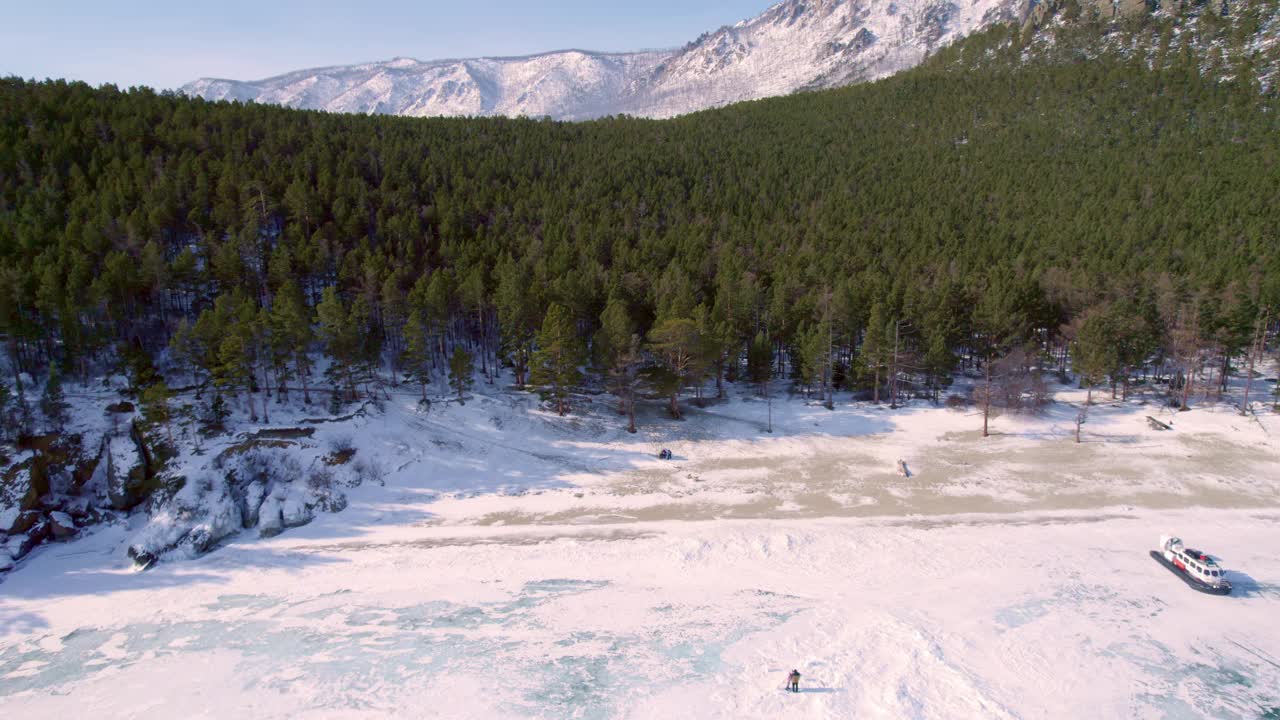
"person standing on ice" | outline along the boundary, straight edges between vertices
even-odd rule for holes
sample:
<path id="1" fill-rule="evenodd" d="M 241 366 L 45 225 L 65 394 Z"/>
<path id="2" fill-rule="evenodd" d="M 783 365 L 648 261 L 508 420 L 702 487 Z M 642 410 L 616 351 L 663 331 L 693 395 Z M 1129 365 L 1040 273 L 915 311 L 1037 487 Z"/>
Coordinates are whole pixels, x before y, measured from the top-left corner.
<path id="1" fill-rule="evenodd" d="M 798 670 L 793 669 L 788 677 L 788 691 L 799 693 L 799 683 L 801 675 Z"/>

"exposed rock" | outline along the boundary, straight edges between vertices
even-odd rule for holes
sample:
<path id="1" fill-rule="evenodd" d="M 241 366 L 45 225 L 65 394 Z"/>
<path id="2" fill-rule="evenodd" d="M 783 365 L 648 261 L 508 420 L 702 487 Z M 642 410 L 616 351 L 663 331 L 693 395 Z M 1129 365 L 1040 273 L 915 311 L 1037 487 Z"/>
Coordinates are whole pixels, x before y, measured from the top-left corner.
<path id="1" fill-rule="evenodd" d="M 259 510 L 259 518 L 256 525 L 260 537 L 272 537 L 281 533 L 285 527 L 281 513 L 282 499 L 271 493 L 264 499 Z"/>
<path id="2" fill-rule="evenodd" d="M 21 512 L 36 508 L 41 498 L 49 492 L 47 463 L 39 452 L 10 468 L 0 477 L 0 506 L 14 508 Z"/>
<path id="3" fill-rule="evenodd" d="M 242 504 L 242 514 L 243 524 L 246 529 L 256 527 L 259 522 L 259 512 L 266 494 L 265 484 L 259 480 L 255 480 L 245 488 Z"/>
<path id="4" fill-rule="evenodd" d="M 134 562 L 137 567 L 144 570 L 152 566 L 158 560 L 157 556 L 135 545 L 128 548 L 128 557 Z"/>
<path id="5" fill-rule="evenodd" d="M 6 548 L 0 547 L 0 572 L 5 572 L 11 569 L 15 565 L 14 558 L 9 553 Z"/>
<path id="6" fill-rule="evenodd" d="M 40 517 L 40 513 L 36 511 L 20 511 L 16 508 L 10 508 L 0 515 L 0 530 L 10 535 L 25 534 L 36 524 Z"/>
<path id="7" fill-rule="evenodd" d="M 71 474 L 71 484 L 68 492 L 74 494 L 79 494 L 94 476 L 97 468 L 101 459 L 101 452 L 86 458 L 82 457 L 76 464 Z"/>
<path id="8" fill-rule="evenodd" d="M 73 520 L 67 513 L 60 512 L 54 512 L 49 515 L 49 525 L 52 535 L 55 540 L 64 540 L 73 537 L 77 532 L 77 528 Z"/>
<path id="9" fill-rule="evenodd" d="M 137 445 L 132 438 L 124 436 L 104 436 L 97 465 L 90 483 L 102 489 L 110 506 L 117 510 L 129 510 L 141 503 L 145 499 L 146 489 L 146 472 Z"/>
<path id="10" fill-rule="evenodd" d="M 284 526 L 290 528 L 305 525 L 314 520 L 314 513 L 310 505 L 292 493 L 283 503 L 281 510 L 281 516 Z"/>
<path id="11" fill-rule="evenodd" d="M 15 560 L 20 559 L 28 554 L 35 546 L 39 544 L 40 540 L 27 534 L 13 535 L 7 541 L 4 551 Z"/>
<path id="12" fill-rule="evenodd" d="M 46 518 L 40 517 L 27 533 L 28 537 L 32 538 L 37 545 L 49 539 L 52 535 L 51 522 Z"/>
<path id="13" fill-rule="evenodd" d="M 178 550 L 192 558 L 212 549 L 223 539 L 243 528 L 240 502 L 232 495 L 229 484 L 225 478 L 206 475 L 197 477 L 187 484 L 170 500 L 155 510 L 149 524 L 130 546 L 130 558 L 158 558 L 171 551 Z"/>
<path id="14" fill-rule="evenodd" d="M 88 499 L 81 497 L 73 497 L 71 498 L 65 498 L 61 505 L 60 509 L 67 514 L 73 519 L 79 521 L 84 521 L 96 516 L 98 513 L 92 508 Z"/>
<path id="15" fill-rule="evenodd" d="M 212 551 L 222 539 L 244 529 L 256 528 L 260 536 L 269 537 L 311 522 L 318 512 L 337 512 L 346 507 L 346 498 L 329 467 L 319 462 L 306 474 L 295 456 L 280 449 L 258 447 L 228 458 L 222 472 L 199 475 L 166 500 L 153 506 L 148 524 L 131 543 L 132 553 L 162 558 L 175 549 L 190 557 Z"/>

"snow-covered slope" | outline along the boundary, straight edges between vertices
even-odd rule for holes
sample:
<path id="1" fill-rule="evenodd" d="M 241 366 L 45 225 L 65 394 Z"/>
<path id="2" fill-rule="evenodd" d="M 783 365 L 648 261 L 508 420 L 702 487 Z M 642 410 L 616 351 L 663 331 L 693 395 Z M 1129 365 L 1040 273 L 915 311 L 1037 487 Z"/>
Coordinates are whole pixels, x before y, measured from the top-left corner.
<path id="1" fill-rule="evenodd" d="M 205 78 L 182 87 L 183 92 L 213 100 L 253 101 L 327 111 L 422 116 L 526 115 L 578 120 L 622 113 L 650 117 L 668 117 L 725 104 L 878 78 L 918 64 L 932 51 L 994 21 L 1025 17 L 1028 0 L 784 0 L 752 19 L 708 33 L 677 50 L 616 54 L 569 50 L 532 56 L 422 62 L 404 57 L 385 62 L 304 70 L 253 82 Z"/>

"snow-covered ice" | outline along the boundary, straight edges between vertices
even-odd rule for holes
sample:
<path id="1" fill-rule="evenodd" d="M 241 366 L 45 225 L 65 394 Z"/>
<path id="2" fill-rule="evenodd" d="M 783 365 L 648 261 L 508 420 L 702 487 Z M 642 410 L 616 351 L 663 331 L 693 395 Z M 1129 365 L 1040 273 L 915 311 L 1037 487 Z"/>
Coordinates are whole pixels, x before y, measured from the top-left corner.
<path id="1" fill-rule="evenodd" d="M 773 402 L 774 433 L 765 432 L 766 405 L 743 388 L 676 423 L 646 414 L 640 436 L 628 435 L 603 398 L 562 420 L 537 409 L 530 397 L 482 388 L 473 400 L 419 413 L 410 395 L 344 423 L 322 425 L 294 451 L 303 465 L 348 440 L 359 458 L 380 463 L 379 479 L 347 490 L 349 507 L 273 537 L 240 532 L 210 554 L 133 572 L 125 549 L 155 525 L 110 525 L 73 541 L 41 547 L 0 585 L 0 702 L 11 717 L 95 714 L 102 717 L 780 718 L 795 717 L 920 718 L 1273 718 L 1280 714 L 1280 416 L 1242 418 L 1224 404 L 1172 415 L 1153 404 L 1103 402 L 1092 409 L 1081 445 L 1073 443 L 1076 392 L 1063 390 L 1045 415 L 997 417 L 985 441 L 974 413 L 915 404 L 897 410 L 842 403 L 832 412 L 798 398 Z M 1146 554 L 1168 531 L 1223 558 L 1237 592 L 1228 598 L 1196 594 Z M 792 667 L 804 674 L 799 696 L 781 690 Z M 1173 421 L 1173 432 L 1152 431 L 1146 414 Z M 913 470 L 907 479 L 896 473 L 900 458 Z M 287 424 L 303 419 L 272 409 Z"/>

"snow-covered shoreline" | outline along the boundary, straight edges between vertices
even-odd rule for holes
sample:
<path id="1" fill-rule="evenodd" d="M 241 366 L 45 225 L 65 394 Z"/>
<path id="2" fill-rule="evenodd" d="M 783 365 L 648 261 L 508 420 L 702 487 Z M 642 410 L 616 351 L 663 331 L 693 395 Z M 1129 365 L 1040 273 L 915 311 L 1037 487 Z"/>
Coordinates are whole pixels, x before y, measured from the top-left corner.
<path id="1" fill-rule="evenodd" d="M 302 469 L 320 464 L 341 445 L 377 467 L 364 483 L 342 482 L 348 506 L 279 535 L 247 531 L 225 537 L 215 552 L 135 572 L 127 551 L 156 521 L 137 514 L 73 540 L 37 548 L 0 586 L 0 699 L 22 718 L 95 706 L 103 717 L 582 717 L 1269 717 L 1280 704 L 1280 541 L 1280 416 L 1241 417 L 1226 404 L 1172 414 L 1155 403 L 1097 401 L 1078 445 L 1072 423 L 1084 393 L 1062 387 L 1044 414 L 1000 416 L 984 440 L 974 411 L 917 404 L 892 410 L 867 403 L 839 403 L 833 412 L 797 397 L 773 401 L 773 433 L 766 432 L 767 404 L 742 387 L 677 422 L 647 415 L 633 436 L 605 400 L 579 403 L 568 419 L 544 411 L 527 395 L 481 387 L 465 405 L 436 403 L 425 413 L 408 395 L 339 423 L 305 423 L 306 407 L 272 408 L 274 429 L 315 428 L 282 450 Z M 1224 558 L 1238 594 L 1216 599 L 1194 593 L 1147 556 L 1160 533 L 1174 532 Z M 192 473 L 263 426 L 240 426 L 241 431 L 177 461 Z M 805 675 L 799 697 L 779 690 L 791 666 Z M 1172 423 L 1173 431 L 1154 430 L 1147 415 Z"/>

